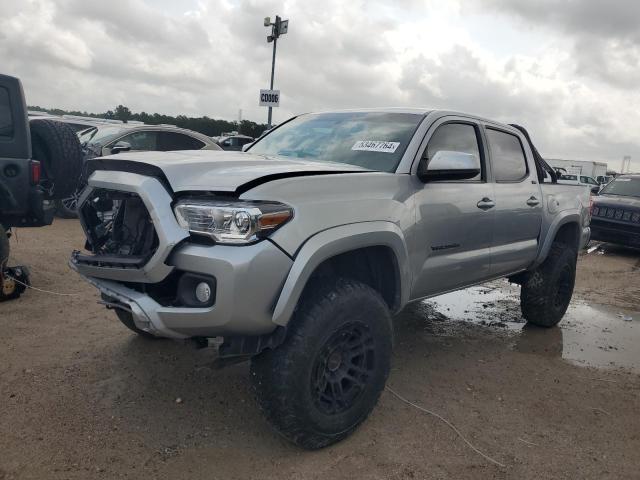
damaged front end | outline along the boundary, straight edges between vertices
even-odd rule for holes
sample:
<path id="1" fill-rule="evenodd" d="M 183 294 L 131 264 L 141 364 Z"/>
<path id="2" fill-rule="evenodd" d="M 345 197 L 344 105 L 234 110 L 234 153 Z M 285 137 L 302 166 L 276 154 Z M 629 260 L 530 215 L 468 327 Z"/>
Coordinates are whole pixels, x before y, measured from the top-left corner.
<path id="1" fill-rule="evenodd" d="M 158 179 L 129 172 L 105 171 L 94 171 L 88 185 L 79 200 L 79 217 L 86 236 L 85 251 L 74 251 L 70 260 L 70 266 L 83 276 L 124 282 L 157 283 L 169 276 L 174 269 L 166 261 L 173 248 L 189 236 L 189 232 L 178 225 L 172 210 L 172 195 Z"/>
<path id="2" fill-rule="evenodd" d="M 101 267 L 132 268 L 140 268 L 145 265 L 157 250 L 158 246 L 158 237 L 148 210 L 142 200 L 136 193 L 97 189 L 92 191 L 80 208 L 80 216 L 87 240 L 84 247 L 94 255 L 84 255 L 79 252 L 74 252 L 73 257 L 76 262 Z"/>

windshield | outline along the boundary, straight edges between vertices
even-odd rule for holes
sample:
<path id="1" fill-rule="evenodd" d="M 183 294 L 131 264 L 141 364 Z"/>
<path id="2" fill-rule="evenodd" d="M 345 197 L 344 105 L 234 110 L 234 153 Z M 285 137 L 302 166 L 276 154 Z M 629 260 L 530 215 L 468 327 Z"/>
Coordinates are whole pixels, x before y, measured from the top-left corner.
<path id="1" fill-rule="evenodd" d="M 614 195 L 629 196 L 640 197 L 640 177 L 624 177 L 620 178 L 617 178 L 612 181 L 603 188 L 600 193 L 603 194 Z"/>
<path id="2" fill-rule="evenodd" d="M 284 124 L 261 139 L 250 148 L 250 153 L 269 155 L 277 155 L 312 160 L 327 161 L 350 164 L 377 171 L 394 172 L 406 148 L 423 116 L 418 114 L 367 112 L 341 112 L 302 115 Z"/>
<path id="3" fill-rule="evenodd" d="M 93 127 L 77 133 L 81 144 L 94 143 L 98 143 L 103 145 L 108 142 L 111 138 L 115 137 L 127 130 L 121 126 L 108 126 L 102 127 Z"/>

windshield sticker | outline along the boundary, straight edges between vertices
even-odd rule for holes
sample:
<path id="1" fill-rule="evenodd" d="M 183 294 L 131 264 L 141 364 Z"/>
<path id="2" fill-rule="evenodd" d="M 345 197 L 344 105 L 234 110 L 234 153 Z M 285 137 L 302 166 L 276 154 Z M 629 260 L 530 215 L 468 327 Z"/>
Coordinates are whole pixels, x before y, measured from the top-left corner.
<path id="1" fill-rule="evenodd" d="M 368 151 L 375 152 L 394 153 L 400 144 L 399 142 L 375 141 L 357 141 L 351 148 L 352 151 Z"/>

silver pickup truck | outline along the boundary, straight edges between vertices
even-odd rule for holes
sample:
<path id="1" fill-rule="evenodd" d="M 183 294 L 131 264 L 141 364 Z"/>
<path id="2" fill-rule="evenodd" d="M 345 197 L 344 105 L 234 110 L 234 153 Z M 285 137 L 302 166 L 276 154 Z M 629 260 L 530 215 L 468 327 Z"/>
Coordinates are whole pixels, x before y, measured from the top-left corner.
<path id="1" fill-rule="evenodd" d="M 270 422 L 288 439 L 306 448 L 320 448 L 346 437 L 370 414 L 384 386 L 390 369 L 393 333 L 392 316 L 409 303 L 504 276 L 521 285 L 522 316 L 533 324 L 550 327 L 561 321 L 572 296 L 578 250 L 589 240 L 589 189 L 555 184 L 555 173 L 540 157 L 524 129 L 460 113 L 414 109 L 377 109 L 309 114 L 294 117 L 251 145 L 246 153 L 210 151 L 126 153 L 89 161 L 89 185 L 80 199 L 80 218 L 87 237 L 87 252 L 74 252 L 69 264 L 101 292 L 104 304 L 115 311 L 122 323 L 141 336 L 193 339 L 206 344 L 208 338 L 223 337 L 218 354 L 225 359 L 251 359 L 251 378 L 259 404 Z"/>

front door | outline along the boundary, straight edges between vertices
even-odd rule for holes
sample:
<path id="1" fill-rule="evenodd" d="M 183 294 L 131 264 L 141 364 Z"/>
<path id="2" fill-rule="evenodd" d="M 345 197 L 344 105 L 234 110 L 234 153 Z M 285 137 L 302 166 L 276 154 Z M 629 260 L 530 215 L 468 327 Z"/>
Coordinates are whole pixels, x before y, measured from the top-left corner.
<path id="1" fill-rule="evenodd" d="M 444 150 L 468 153 L 476 157 L 482 173 L 473 179 L 461 181 L 434 181 L 422 184 L 416 177 L 419 186 L 415 196 L 416 216 L 416 227 L 412 241 L 414 285 L 412 291 L 413 299 L 432 295 L 482 281 L 490 276 L 491 245 L 494 214 L 494 198 L 493 184 L 487 182 L 488 175 L 484 149 L 478 125 L 470 121 L 448 117 L 435 124 L 422 157 L 426 161 L 434 156 L 437 151 Z"/>

